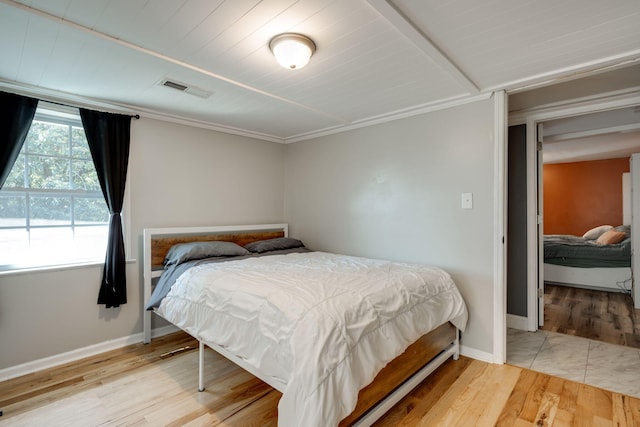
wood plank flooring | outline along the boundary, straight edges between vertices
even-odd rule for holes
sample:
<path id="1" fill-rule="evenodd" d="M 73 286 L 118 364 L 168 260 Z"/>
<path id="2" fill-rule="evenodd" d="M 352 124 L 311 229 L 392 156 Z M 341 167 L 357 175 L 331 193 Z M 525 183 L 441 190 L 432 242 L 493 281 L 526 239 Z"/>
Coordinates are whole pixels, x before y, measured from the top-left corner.
<path id="1" fill-rule="evenodd" d="M 556 285 L 545 283 L 545 306 L 543 330 L 568 334 L 615 344 L 640 348 L 640 310 L 634 309 L 633 302 L 630 295 L 624 293 L 590 290 L 580 288 Z"/>
<path id="2" fill-rule="evenodd" d="M 197 342 L 183 332 L 152 340 L 150 345 L 137 344 L 69 364 L 0 383 L 0 409 L 5 413 L 0 419 L 1 426 L 221 426 L 276 426 L 279 393 L 213 352 L 207 350 L 205 383 L 208 389 L 201 393 L 197 392 Z M 376 426 L 628 426 L 640 425 L 640 400 L 619 394 L 509 365 L 494 365 L 463 357 L 456 361 L 449 360 L 377 422 Z M 176 349 L 183 350 L 169 356 L 161 355 Z"/>

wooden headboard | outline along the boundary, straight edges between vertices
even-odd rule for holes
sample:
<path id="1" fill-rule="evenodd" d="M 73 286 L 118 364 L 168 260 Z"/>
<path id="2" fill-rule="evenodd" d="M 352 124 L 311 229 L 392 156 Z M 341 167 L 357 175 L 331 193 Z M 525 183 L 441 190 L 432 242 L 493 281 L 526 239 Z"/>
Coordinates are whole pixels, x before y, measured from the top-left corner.
<path id="1" fill-rule="evenodd" d="M 171 235 L 154 235 L 151 239 L 151 263 L 152 271 L 162 267 L 164 259 L 167 253 L 172 246 L 176 244 L 191 242 L 222 241 L 232 242 L 242 246 L 255 241 L 281 237 L 285 237 L 285 230 L 266 230 L 264 231 L 255 231 L 243 233 L 237 232 L 226 232 L 184 235 L 173 236 Z"/>
<path id="2" fill-rule="evenodd" d="M 164 258 L 171 246 L 181 243 L 200 241 L 227 241 L 236 243 L 242 246 L 255 241 L 280 237 L 288 237 L 288 224 L 263 224 L 257 225 L 223 226 L 167 228 L 146 228 L 143 233 L 144 247 L 143 264 L 144 307 L 151 296 L 152 288 L 152 279 L 159 276 L 163 267 Z M 149 343 L 151 336 L 151 312 L 143 309 L 143 322 L 144 342 Z"/>

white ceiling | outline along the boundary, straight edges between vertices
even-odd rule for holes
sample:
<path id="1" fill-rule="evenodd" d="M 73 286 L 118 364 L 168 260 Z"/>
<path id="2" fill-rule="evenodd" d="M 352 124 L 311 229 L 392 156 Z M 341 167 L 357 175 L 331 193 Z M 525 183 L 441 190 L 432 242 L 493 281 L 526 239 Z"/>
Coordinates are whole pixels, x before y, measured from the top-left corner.
<path id="1" fill-rule="evenodd" d="M 640 153 L 640 106 L 630 107 L 544 121 L 544 130 L 543 159 L 544 163 L 561 163 L 629 157 L 632 153 Z M 543 109 L 565 104 L 569 100 L 575 100 L 601 99 L 603 94 L 640 94 L 640 63 L 634 65 L 598 72 L 576 79 L 567 79 L 562 82 L 529 90 L 512 92 L 509 97 L 510 116 L 521 119 L 523 112 Z"/>
<path id="2" fill-rule="evenodd" d="M 476 97 L 487 96 L 496 89 L 517 89 L 640 60 L 640 1 L 565 0 L 561 1 L 509 0 L 145 0 L 0 0 L 0 89 L 33 94 L 45 99 L 127 110 L 144 115 L 187 121 L 199 125 L 276 142 L 290 142 L 414 113 Z M 279 67 L 270 53 L 267 42 L 281 32 L 298 32 L 311 36 L 318 48 L 307 67 L 293 71 Z M 206 99 L 183 93 L 158 85 L 166 77 L 214 93 Z"/>
<path id="3" fill-rule="evenodd" d="M 604 111 L 543 122 L 543 163 L 559 163 L 585 161 L 628 157 L 632 154 L 640 152 L 640 107 L 632 107 Z"/>
<path id="4" fill-rule="evenodd" d="M 578 138 L 564 140 L 561 142 L 545 142 L 543 148 L 543 164 L 589 161 L 619 158 L 628 158 L 632 154 L 640 152 L 640 131 L 633 132 L 600 134 Z"/>

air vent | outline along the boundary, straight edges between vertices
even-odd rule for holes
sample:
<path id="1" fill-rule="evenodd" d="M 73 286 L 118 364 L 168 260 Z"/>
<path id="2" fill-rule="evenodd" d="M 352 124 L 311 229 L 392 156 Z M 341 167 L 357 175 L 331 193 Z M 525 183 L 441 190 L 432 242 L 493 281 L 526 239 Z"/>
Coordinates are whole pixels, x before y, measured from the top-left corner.
<path id="1" fill-rule="evenodd" d="M 187 88 L 188 90 L 188 86 L 172 81 L 168 80 L 164 80 L 162 84 L 167 87 L 182 91 L 186 91 Z"/>
<path id="2" fill-rule="evenodd" d="M 172 79 L 164 79 L 158 83 L 159 85 L 170 88 L 192 95 L 205 99 L 212 95 L 213 91 L 209 91 Z"/>

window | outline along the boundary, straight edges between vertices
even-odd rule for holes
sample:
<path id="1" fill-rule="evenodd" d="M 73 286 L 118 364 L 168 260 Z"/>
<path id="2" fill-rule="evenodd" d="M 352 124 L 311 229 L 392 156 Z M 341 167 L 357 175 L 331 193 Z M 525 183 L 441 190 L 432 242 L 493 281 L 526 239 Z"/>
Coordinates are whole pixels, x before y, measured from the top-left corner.
<path id="1" fill-rule="evenodd" d="M 61 108 L 54 110 L 39 106 L 20 154 L 0 192 L 0 269 L 6 270 L 10 269 L 98 261 L 104 261 L 108 231 L 109 212 L 103 196 L 77 109 Z"/>

